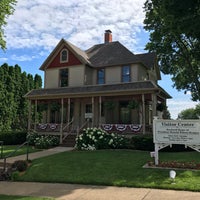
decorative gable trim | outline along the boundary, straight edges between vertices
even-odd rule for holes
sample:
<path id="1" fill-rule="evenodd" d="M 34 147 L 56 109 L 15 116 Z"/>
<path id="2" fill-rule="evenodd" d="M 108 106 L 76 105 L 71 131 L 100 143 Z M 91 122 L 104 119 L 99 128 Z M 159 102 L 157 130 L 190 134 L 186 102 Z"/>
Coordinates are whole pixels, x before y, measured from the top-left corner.
<path id="1" fill-rule="evenodd" d="M 75 56 L 77 55 L 73 55 L 75 54 L 69 50 L 65 45 L 61 50 L 57 52 L 53 59 L 49 63 L 46 69 L 48 68 L 49 69 L 56 68 L 60 68 L 69 66 L 80 65 L 82 64 L 80 60 Z M 67 51 L 67 56 L 66 60 L 62 60 L 61 58 L 64 51 Z"/>
<path id="2" fill-rule="evenodd" d="M 87 61 L 87 56 L 85 52 L 81 50 L 77 47 L 68 42 L 63 39 L 60 40 L 60 41 L 47 58 L 42 65 L 41 64 L 40 70 L 44 70 L 43 71 L 49 68 L 69 66 L 73 65 L 88 64 L 88 65 L 90 64 L 88 60 Z M 60 54 L 62 50 L 64 50 L 65 48 L 68 52 L 68 61 L 66 62 L 60 62 Z"/>

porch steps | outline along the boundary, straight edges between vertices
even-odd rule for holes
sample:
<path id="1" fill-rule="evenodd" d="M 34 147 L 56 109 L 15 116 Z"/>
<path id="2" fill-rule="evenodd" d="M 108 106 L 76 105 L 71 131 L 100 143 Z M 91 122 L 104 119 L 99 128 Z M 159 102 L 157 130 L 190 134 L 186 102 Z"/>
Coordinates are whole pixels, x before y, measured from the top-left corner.
<path id="1" fill-rule="evenodd" d="M 71 134 L 69 135 L 65 138 L 63 142 L 60 146 L 69 147 L 74 147 L 76 142 L 75 139 L 76 139 L 76 135 L 72 134 L 74 135 Z"/>

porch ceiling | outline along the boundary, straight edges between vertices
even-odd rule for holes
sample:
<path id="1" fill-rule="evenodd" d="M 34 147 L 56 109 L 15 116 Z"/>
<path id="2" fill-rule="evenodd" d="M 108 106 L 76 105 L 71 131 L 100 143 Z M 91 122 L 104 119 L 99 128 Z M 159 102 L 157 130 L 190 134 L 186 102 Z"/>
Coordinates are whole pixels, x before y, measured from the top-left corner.
<path id="1" fill-rule="evenodd" d="M 64 87 L 60 88 L 44 89 L 31 90 L 30 92 L 25 95 L 25 98 L 32 99 L 43 99 L 67 97 L 71 98 L 73 97 L 77 97 L 96 96 L 110 96 L 123 95 L 136 94 L 153 93 L 158 92 L 161 90 L 165 93 L 165 97 L 167 98 L 171 98 L 171 96 L 165 92 L 162 88 L 151 81 L 140 81 L 142 82 L 121 83 L 117 84 L 103 85 L 90 85 L 78 87 Z"/>

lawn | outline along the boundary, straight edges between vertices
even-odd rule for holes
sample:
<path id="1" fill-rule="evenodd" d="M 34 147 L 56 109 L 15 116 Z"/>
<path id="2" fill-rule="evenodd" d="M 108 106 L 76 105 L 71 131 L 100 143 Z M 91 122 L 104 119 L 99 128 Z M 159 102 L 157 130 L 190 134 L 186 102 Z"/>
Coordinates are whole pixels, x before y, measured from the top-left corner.
<path id="1" fill-rule="evenodd" d="M 146 169 L 141 167 L 148 162 L 147 161 L 151 160 L 149 152 L 126 150 L 101 150 L 97 151 L 76 151 L 66 152 L 34 160 L 32 164 L 24 174 L 19 176 L 15 176 L 18 180 L 25 181 L 51 182 L 70 183 L 83 184 L 106 185 L 136 187 L 158 188 L 167 189 L 176 189 L 183 190 L 200 191 L 200 171 L 182 170 L 177 170 L 177 176 L 175 180 L 175 184 L 173 184 L 169 177 L 169 169 Z M 159 152 L 160 160 L 192 161 L 200 162 L 200 157 L 198 152 L 187 152 L 173 153 Z"/>
<path id="2" fill-rule="evenodd" d="M 11 153 L 14 152 L 19 145 L 6 145 L 4 146 L 3 147 L 3 157 L 7 156 Z M 16 156 L 24 154 L 26 154 L 27 150 L 27 148 L 28 147 L 24 146 L 22 147 L 19 149 L 18 149 L 17 153 L 16 151 L 14 155 L 11 156 Z M 34 148 L 31 146 L 29 146 L 29 153 L 35 152 L 40 150 Z"/>
<path id="3" fill-rule="evenodd" d="M 31 197 L 17 196 L 4 195 L 0 195 L 0 199 L 5 200 L 55 200 L 53 198 L 49 198 L 37 197 Z"/>

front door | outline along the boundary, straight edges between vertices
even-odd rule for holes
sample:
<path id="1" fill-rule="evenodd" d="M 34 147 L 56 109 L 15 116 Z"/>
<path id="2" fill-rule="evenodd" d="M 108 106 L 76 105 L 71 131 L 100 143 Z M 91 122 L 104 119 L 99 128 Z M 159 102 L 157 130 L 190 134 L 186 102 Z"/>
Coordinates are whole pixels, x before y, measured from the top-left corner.
<path id="1" fill-rule="evenodd" d="M 128 102 L 120 102 L 120 122 L 123 124 L 129 124 L 131 121 L 131 116 L 130 109 L 128 107 Z"/>

